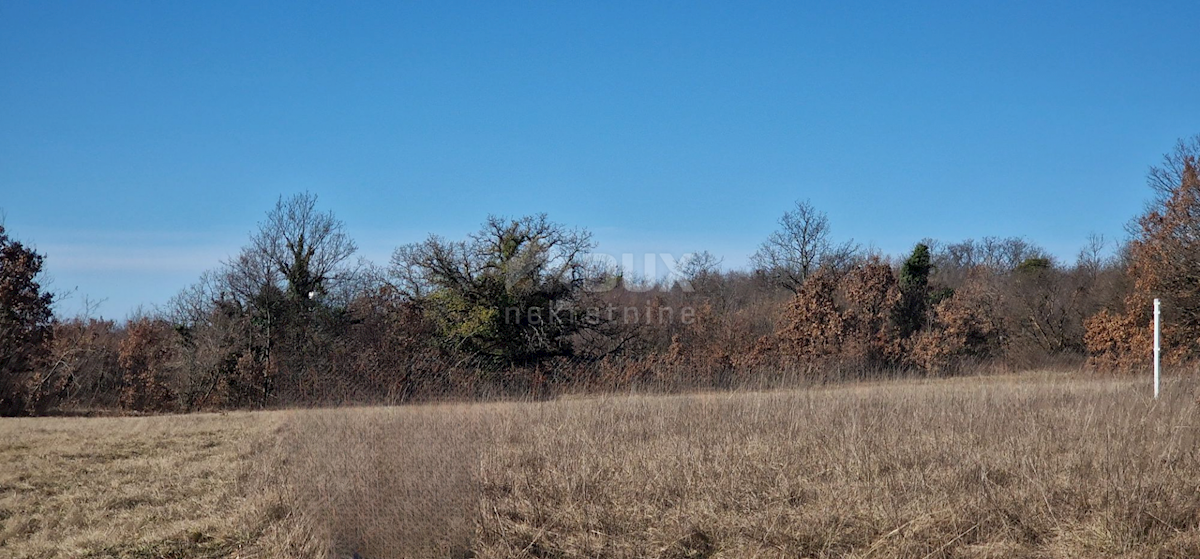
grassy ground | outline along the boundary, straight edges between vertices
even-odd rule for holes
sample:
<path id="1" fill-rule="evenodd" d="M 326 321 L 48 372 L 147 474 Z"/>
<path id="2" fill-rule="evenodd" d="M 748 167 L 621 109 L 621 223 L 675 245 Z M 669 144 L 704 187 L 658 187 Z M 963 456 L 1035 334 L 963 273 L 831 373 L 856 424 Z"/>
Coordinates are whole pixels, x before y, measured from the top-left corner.
<path id="1" fill-rule="evenodd" d="M 1019 376 L 864 384 L 796 391 L 564 399 L 555 402 L 367 408 L 145 418 L 0 420 L 0 557 L 352 557 L 711 557 L 1200 557 L 1200 416 L 1190 383 L 1174 382 L 1157 403 L 1146 395 L 1145 383 L 1033 373 Z"/>
<path id="2" fill-rule="evenodd" d="M 128 418 L 41 418 L 0 420 L 0 557 L 189 557 L 226 556 L 252 543 L 267 517 L 249 518 L 254 492 L 246 486 L 248 465 L 261 459 L 266 432 L 278 427 L 281 414 L 234 414 Z"/>

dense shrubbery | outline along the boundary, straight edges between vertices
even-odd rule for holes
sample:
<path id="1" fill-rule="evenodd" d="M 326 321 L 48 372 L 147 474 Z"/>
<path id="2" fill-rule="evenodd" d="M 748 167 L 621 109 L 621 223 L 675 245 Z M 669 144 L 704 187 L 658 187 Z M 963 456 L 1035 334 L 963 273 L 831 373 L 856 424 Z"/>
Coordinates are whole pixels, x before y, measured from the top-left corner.
<path id="1" fill-rule="evenodd" d="M 142 412 L 506 396 L 542 397 L 566 390 L 676 390 L 769 384 L 783 378 L 948 373 L 973 367 L 1021 368 L 1071 365 L 1113 370 L 1141 367 L 1149 356 L 1151 298 L 1162 298 L 1168 308 L 1164 339 L 1168 364 L 1192 362 L 1200 353 L 1200 180 L 1196 177 L 1200 137 L 1182 144 L 1150 176 L 1158 197 L 1118 256 L 1106 259 L 1103 239 L 1094 239 L 1073 264 L 1059 262 L 1023 238 L 989 239 L 946 244 L 924 239 L 903 262 L 864 252 L 852 243 L 833 243 L 828 218 L 804 201 L 785 214 L 776 233 L 758 250 L 753 271 L 720 271 L 718 259 L 705 252 L 682 261 L 678 274 L 647 285 L 590 259 L 591 235 L 536 215 L 514 219 L 489 217 L 480 231 L 459 242 L 436 237 L 398 249 L 387 269 L 352 260 L 356 248 L 334 215 L 317 211 L 315 196 L 304 194 L 278 201 L 242 253 L 179 294 L 165 309 L 121 323 L 87 318 L 52 320 L 49 295 L 37 283 L 43 258 L 0 232 L 0 348 L 0 413 L 15 414 L 58 409 L 120 409 Z"/>

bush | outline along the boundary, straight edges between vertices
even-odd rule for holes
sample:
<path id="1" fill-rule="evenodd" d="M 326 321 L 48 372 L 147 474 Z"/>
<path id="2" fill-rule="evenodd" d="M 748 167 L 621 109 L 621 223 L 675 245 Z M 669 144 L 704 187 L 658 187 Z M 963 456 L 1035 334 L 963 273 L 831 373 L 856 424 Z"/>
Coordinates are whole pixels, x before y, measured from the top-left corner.
<path id="1" fill-rule="evenodd" d="M 120 401 L 122 407 L 129 410 L 158 412 L 171 411 L 178 407 L 168 376 L 167 365 L 172 355 L 172 339 L 174 332 L 166 322 L 143 318 L 129 324 L 126 338 L 120 343 L 118 363 L 123 375 L 123 385 Z"/>

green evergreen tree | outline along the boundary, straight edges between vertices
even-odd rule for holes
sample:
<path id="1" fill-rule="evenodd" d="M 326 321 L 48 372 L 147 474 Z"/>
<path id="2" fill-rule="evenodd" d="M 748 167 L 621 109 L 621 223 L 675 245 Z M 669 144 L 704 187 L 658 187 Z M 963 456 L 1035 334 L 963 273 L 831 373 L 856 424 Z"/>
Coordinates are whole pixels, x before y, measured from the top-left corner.
<path id="1" fill-rule="evenodd" d="M 920 330 L 926 324 L 930 300 L 929 277 L 933 269 L 929 247 L 924 243 L 918 243 L 902 266 L 899 281 L 902 299 L 897 320 L 902 337 L 906 337 Z"/>

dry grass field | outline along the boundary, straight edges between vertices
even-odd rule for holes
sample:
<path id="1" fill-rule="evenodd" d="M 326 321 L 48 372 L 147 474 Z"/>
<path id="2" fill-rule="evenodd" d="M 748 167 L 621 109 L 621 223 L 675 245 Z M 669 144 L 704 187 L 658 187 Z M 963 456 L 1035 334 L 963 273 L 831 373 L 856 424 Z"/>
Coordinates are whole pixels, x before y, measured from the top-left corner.
<path id="1" fill-rule="evenodd" d="M 277 427 L 281 414 L 232 413 L 130 418 L 34 418 L 0 419 L 0 557 L 203 557 L 228 555 L 252 543 L 269 522 L 253 505 L 255 489 L 247 486 L 249 467 L 264 458 L 264 434 Z"/>
<path id="2" fill-rule="evenodd" d="M 1200 557 L 1200 415 L 1190 380 L 1169 384 L 1161 401 L 1149 399 L 1145 382 L 1042 373 L 1016 376 L 857 384 L 805 390 L 565 399 L 547 402 L 366 408 L 134 418 L 0 420 L 0 557 L 517 557 L 763 557 Z"/>

